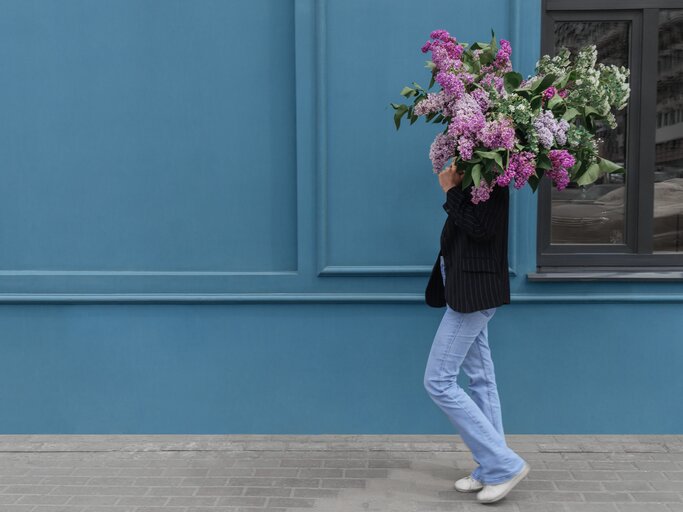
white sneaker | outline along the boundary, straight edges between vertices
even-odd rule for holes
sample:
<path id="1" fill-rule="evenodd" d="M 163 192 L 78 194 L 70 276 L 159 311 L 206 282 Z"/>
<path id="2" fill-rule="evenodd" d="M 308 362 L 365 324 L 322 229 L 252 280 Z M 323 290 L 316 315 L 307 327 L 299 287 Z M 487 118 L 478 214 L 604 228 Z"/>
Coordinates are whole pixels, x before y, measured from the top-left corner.
<path id="1" fill-rule="evenodd" d="M 482 490 L 477 493 L 477 500 L 482 503 L 489 503 L 497 501 L 505 497 L 528 473 L 530 469 L 529 464 L 525 461 L 524 465 L 520 472 L 510 479 L 506 481 L 496 484 L 485 484 Z"/>
<path id="2" fill-rule="evenodd" d="M 483 487 L 485 485 L 470 475 L 465 477 L 457 480 L 454 485 L 455 489 L 461 492 L 473 492 L 481 490 Z"/>

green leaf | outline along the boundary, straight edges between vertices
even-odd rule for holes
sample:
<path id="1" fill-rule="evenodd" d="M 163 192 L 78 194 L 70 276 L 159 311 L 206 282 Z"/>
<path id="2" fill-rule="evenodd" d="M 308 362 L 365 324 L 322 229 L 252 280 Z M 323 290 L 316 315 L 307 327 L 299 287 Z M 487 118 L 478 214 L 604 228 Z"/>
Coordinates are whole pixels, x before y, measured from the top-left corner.
<path id="1" fill-rule="evenodd" d="M 462 187 L 463 189 L 469 186 L 473 181 L 472 174 L 471 170 L 469 173 L 466 169 L 465 174 L 462 183 Z"/>
<path id="2" fill-rule="evenodd" d="M 471 165 L 478 163 L 482 161 L 481 157 L 474 155 L 470 160 L 462 161 L 467 164 L 473 164 Z"/>
<path id="3" fill-rule="evenodd" d="M 522 75 L 517 72 L 512 71 L 504 74 L 504 87 L 507 92 L 513 92 L 514 89 L 518 88 L 523 79 Z"/>
<path id="4" fill-rule="evenodd" d="M 434 86 L 435 82 L 435 73 L 432 73 L 432 74 L 428 88 L 429 89 L 430 89 Z"/>
<path id="5" fill-rule="evenodd" d="M 552 168 L 552 164 L 547 154 L 541 153 L 540 153 L 537 158 L 537 163 L 536 167 L 542 169 L 550 169 Z"/>
<path id="6" fill-rule="evenodd" d="M 602 158 L 598 158 L 598 164 L 600 168 L 602 174 L 611 173 L 624 173 L 625 171 L 624 167 L 617 164 L 609 160 Z"/>
<path id="7" fill-rule="evenodd" d="M 479 61 L 480 64 L 485 66 L 490 64 L 495 60 L 495 56 L 491 50 L 486 50 L 480 54 Z"/>
<path id="8" fill-rule="evenodd" d="M 478 73 L 480 70 L 480 64 L 475 60 L 473 55 L 471 51 L 467 50 L 462 54 L 461 59 L 465 66 L 468 72 Z"/>
<path id="9" fill-rule="evenodd" d="M 584 122 L 587 129 L 592 132 L 595 131 L 595 128 L 593 120 L 594 120 L 594 116 L 587 116 L 584 118 Z"/>
<path id="10" fill-rule="evenodd" d="M 415 90 L 407 86 L 403 88 L 400 93 L 402 96 L 409 97 L 415 92 Z"/>
<path id="11" fill-rule="evenodd" d="M 480 182 L 481 180 L 481 172 L 482 166 L 479 162 L 478 164 L 474 165 L 472 169 L 472 179 L 476 187 Z"/>
<path id="12" fill-rule="evenodd" d="M 480 156 L 487 159 L 492 160 L 503 170 L 502 154 L 492 151 L 482 151 L 478 150 L 474 152 Z"/>
<path id="13" fill-rule="evenodd" d="M 558 105 L 563 103 L 563 99 L 557 94 L 555 94 L 549 101 L 547 107 L 551 110 L 555 108 Z"/>
<path id="14" fill-rule="evenodd" d="M 405 105 L 399 105 L 394 115 L 394 120 L 396 127 L 397 131 L 400 127 L 400 125 L 401 119 L 406 112 L 408 112 L 408 107 Z"/>
<path id="15" fill-rule="evenodd" d="M 540 178 L 533 175 L 529 177 L 527 182 L 531 188 L 534 193 L 537 190 L 539 182 L 540 182 Z"/>
<path id="16" fill-rule="evenodd" d="M 482 50 L 485 49 L 489 48 L 490 45 L 488 43 L 478 42 L 474 42 L 470 47 L 471 50 L 482 49 Z"/>
<path id="17" fill-rule="evenodd" d="M 495 51 L 497 48 L 497 42 L 494 31 L 495 30 L 491 29 L 491 36 L 492 36 L 490 44 L 491 48 L 491 49 Z"/>
<path id="18" fill-rule="evenodd" d="M 574 80 L 576 74 L 575 70 L 572 70 L 561 79 L 558 83 L 558 88 L 561 89 L 565 88 L 569 80 Z"/>
<path id="19" fill-rule="evenodd" d="M 592 163 L 586 170 L 579 178 L 576 182 L 579 185 L 586 185 L 595 182 L 600 176 L 602 174 L 598 163 Z"/>
<path id="20" fill-rule="evenodd" d="M 577 158 L 576 161 L 575 165 L 570 168 L 570 175 L 574 178 L 578 179 L 582 173 L 586 171 L 581 171 L 583 165 L 583 161 Z"/>
<path id="21" fill-rule="evenodd" d="M 587 117 L 590 115 L 596 116 L 600 116 L 601 115 L 598 111 L 598 110 L 592 107 L 587 106 L 584 110 L 584 116 Z"/>
<path id="22" fill-rule="evenodd" d="M 425 67 L 431 69 L 431 70 L 435 70 L 436 68 L 436 66 L 433 61 L 428 60 L 426 63 Z"/>
<path id="23" fill-rule="evenodd" d="M 569 121 L 573 119 L 578 115 L 579 115 L 579 111 L 576 109 L 572 107 L 573 108 L 568 108 L 564 114 L 562 115 L 562 119 Z"/>
<path id="24" fill-rule="evenodd" d="M 532 98 L 530 102 L 530 106 L 532 110 L 538 110 L 541 106 L 542 100 L 542 96 L 538 95 Z"/>
<path id="25" fill-rule="evenodd" d="M 543 91 L 547 88 L 552 85 L 556 78 L 554 74 L 551 73 L 539 78 L 531 84 L 530 89 L 535 92 Z"/>

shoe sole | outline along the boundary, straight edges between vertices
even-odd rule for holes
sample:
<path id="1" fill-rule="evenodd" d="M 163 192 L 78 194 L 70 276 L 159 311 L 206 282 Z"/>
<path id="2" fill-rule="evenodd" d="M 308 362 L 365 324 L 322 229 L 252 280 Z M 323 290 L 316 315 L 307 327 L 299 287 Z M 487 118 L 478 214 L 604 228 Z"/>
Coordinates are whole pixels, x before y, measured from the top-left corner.
<path id="1" fill-rule="evenodd" d="M 494 499 L 487 500 L 483 500 L 477 499 L 481 503 L 490 503 L 498 501 L 505 497 L 517 484 L 520 481 L 527 475 L 530 470 L 529 464 L 525 462 L 525 465 L 521 471 L 514 477 L 508 481 L 511 484 L 503 494 L 499 496 Z"/>
<path id="2" fill-rule="evenodd" d="M 483 489 L 483 486 L 466 490 L 460 489 L 454 486 L 456 491 L 468 493 L 475 492 L 477 492 Z"/>
<path id="3" fill-rule="evenodd" d="M 454 484 L 455 491 L 456 490 L 460 492 L 470 493 L 473 492 L 477 492 L 483 489 L 483 485 L 480 486 L 475 488 L 465 489 L 459 489 L 457 486 L 457 480 Z"/>

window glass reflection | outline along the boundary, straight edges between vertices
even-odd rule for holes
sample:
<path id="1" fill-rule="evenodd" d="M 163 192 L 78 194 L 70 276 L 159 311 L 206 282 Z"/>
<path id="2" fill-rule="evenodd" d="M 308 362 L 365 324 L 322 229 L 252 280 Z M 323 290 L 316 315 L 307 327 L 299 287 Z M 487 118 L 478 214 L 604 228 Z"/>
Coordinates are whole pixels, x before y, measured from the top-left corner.
<path id="1" fill-rule="evenodd" d="M 653 251 L 658 252 L 683 252 L 683 65 L 683 8 L 672 10 L 660 10 L 659 25 L 656 140 L 654 180 L 654 188 Z"/>
<path id="2" fill-rule="evenodd" d="M 615 113 L 618 126 L 613 131 L 604 123 L 595 123 L 600 156 L 625 166 L 626 172 L 605 175 L 592 184 L 582 187 L 572 184 L 561 191 L 551 187 L 551 244 L 625 244 L 626 177 L 629 169 L 627 160 L 626 133 L 628 111 L 628 107 Z M 582 46 L 596 44 L 598 62 L 629 67 L 629 37 L 630 21 L 564 21 L 555 23 L 555 51 L 565 46 L 575 55 Z"/>

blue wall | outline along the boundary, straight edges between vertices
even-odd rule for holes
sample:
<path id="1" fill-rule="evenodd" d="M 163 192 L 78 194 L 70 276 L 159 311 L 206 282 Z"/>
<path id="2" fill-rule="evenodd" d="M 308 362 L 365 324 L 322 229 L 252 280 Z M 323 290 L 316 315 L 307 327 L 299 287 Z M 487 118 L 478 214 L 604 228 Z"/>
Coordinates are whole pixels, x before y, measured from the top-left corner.
<path id="1" fill-rule="evenodd" d="M 435 128 L 420 123 L 396 133 L 389 102 L 401 100 L 397 91 L 414 80 L 427 86 L 428 78 L 420 48 L 433 28 L 446 28 L 462 41 L 487 40 L 491 30 L 512 41 L 514 66 L 531 74 L 539 52 L 540 6 L 538 1 L 416 2 L 400 0 L 231 0 L 182 1 L 0 0 L 0 176 L 0 433 L 451 433 L 454 429 L 421 387 L 425 363 L 442 311 L 423 304 L 424 286 L 438 249 L 443 197 L 426 155 Z M 683 395 L 680 365 L 683 355 L 683 286 L 672 283 L 529 283 L 525 274 L 535 269 L 536 197 L 528 190 L 514 192 L 511 209 L 510 256 L 513 303 L 499 309 L 488 328 L 508 433 L 683 433 L 683 407 L 671 399 Z"/>

